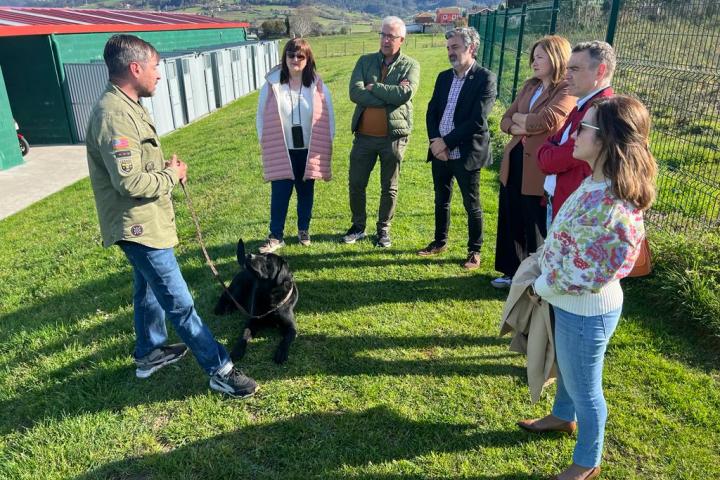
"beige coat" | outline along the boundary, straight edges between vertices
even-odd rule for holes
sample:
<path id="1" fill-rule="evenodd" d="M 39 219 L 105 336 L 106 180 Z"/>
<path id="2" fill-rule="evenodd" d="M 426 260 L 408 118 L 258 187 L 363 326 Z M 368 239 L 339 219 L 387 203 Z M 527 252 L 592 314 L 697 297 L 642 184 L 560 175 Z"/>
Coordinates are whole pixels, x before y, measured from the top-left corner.
<path id="1" fill-rule="evenodd" d="M 530 101 L 541 82 L 534 78 L 527 81 L 501 119 L 500 127 L 503 132 L 510 133 L 510 128 L 513 124 L 512 117 L 514 113 L 523 113 L 528 114 L 526 121 L 526 130 L 529 134 L 525 136 L 514 135 L 505 147 L 499 173 L 499 179 L 503 185 L 507 185 L 510 167 L 509 156 L 513 148 L 524 139 L 523 151 L 524 149 L 521 193 L 525 195 L 533 195 L 540 196 L 544 194 L 543 188 L 545 176 L 540 170 L 537 161 L 537 153 L 541 145 L 552 135 L 562 127 L 567 117 L 576 105 L 577 98 L 569 95 L 567 81 L 562 81 L 557 85 L 544 90 L 530 110 Z"/>
<path id="2" fill-rule="evenodd" d="M 544 387 L 552 383 L 557 375 L 556 370 L 553 331 L 549 304 L 541 299 L 537 305 L 526 293 L 528 288 L 540 274 L 539 257 L 541 253 L 535 252 L 522 262 L 513 278 L 511 288 L 503 310 L 500 331 L 501 336 L 514 331 L 509 350 L 527 355 L 527 374 L 532 404 L 538 401 Z"/>

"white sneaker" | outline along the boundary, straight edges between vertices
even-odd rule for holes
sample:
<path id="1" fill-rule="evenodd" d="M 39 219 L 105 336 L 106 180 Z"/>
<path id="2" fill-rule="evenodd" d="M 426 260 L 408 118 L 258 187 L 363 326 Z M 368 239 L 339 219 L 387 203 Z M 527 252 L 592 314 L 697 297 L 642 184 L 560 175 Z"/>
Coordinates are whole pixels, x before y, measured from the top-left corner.
<path id="1" fill-rule="evenodd" d="M 262 254 L 272 253 L 281 248 L 285 246 L 284 241 L 277 239 L 271 234 L 263 244 L 259 248 L 259 252 Z"/>
<path id="2" fill-rule="evenodd" d="M 311 245 L 311 240 L 309 232 L 306 230 L 300 230 L 298 233 L 298 237 L 299 243 L 303 246 L 307 246 Z"/>
<path id="3" fill-rule="evenodd" d="M 495 279 L 491 281 L 491 285 L 495 288 L 500 289 L 509 289 L 512 283 L 512 278 L 508 276 L 503 276 Z"/>

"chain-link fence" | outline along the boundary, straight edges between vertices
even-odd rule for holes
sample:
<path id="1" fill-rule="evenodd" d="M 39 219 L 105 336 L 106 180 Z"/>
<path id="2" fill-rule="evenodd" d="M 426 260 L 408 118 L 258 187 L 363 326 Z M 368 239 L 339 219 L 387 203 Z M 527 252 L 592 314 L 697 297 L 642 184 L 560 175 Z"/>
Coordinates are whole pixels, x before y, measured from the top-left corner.
<path id="1" fill-rule="evenodd" d="M 360 40 L 337 39 L 333 37 L 323 37 L 319 43 L 315 40 L 319 45 L 315 54 L 322 54 L 324 58 L 348 56 L 356 56 L 368 53 L 377 52 L 379 49 L 380 43 L 378 35 L 367 34 Z M 413 34 L 408 36 L 405 41 L 405 46 L 413 48 L 433 48 L 445 46 L 445 39 L 443 35 L 439 33 L 437 34 Z"/>
<path id="2" fill-rule="evenodd" d="M 526 4 L 519 8 L 470 15 L 469 24 L 477 29 L 484 43 L 478 56 L 483 65 L 498 73 L 498 97 L 507 104 L 513 100 L 519 87 L 531 74 L 528 64 L 528 49 L 536 39 L 547 33 L 560 33 L 573 43 L 583 40 L 605 39 L 615 46 L 618 63 L 613 85 L 616 92 L 635 95 L 647 105 L 653 116 L 652 150 L 659 162 L 658 199 L 647 219 L 663 229 L 690 233 L 700 229 L 720 231 L 720 1 L 713 0 L 555 0 L 546 2 Z"/>

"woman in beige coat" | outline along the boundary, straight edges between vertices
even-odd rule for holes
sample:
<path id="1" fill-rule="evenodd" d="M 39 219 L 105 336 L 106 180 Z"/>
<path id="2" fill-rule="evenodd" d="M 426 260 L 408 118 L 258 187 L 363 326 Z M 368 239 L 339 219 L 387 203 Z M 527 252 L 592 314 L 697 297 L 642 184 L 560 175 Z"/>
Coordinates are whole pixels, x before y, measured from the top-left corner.
<path id="1" fill-rule="evenodd" d="M 505 148 L 500 170 L 500 188 L 495 268 L 504 275 L 491 282 L 497 288 L 508 288 L 520 262 L 541 245 L 546 233 L 546 212 L 543 187 L 545 176 L 538 168 L 536 155 L 539 148 L 548 136 L 554 134 L 563 124 L 576 102 L 576 98 L 569 95 L 565 75 L 571 49 L 569 42 L 562 36 L 546 36 L 535 42 L 530 50 L 530 62 L 534 75 L 526 82 L 514 101 L 506 111 L 501 121 L 501 129 L 513 136 Z"/>

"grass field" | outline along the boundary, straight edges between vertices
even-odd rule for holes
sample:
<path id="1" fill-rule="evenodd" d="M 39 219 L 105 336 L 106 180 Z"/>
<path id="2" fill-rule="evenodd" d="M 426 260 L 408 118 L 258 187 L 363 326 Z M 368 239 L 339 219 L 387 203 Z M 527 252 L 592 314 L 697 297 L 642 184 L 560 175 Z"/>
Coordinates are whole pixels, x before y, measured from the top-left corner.
<path id="1" fill-rule="evenodd" d="M 369 241 L 346 247 L 337 241 L 349 224 L 347 178 L 352 106 L 347 97 L 347 84 L 355 57 L 318 58 L 319 68 L 333 95 L 337 120 L 333 181 L 316 185 L 312 246 L 304 249 L 294 241 L 296 216 L 291 212 L 285 229 L 289 244 L 282 252 L 294 270 L 301 296 L 296 310 L 300 332 L 286 365 L 277 366 L 270 361 L 279 337 L 272 331 L 253 342 L 242 367 L 262 385 L 256 397 L 242 402 L 209 391 L 206 378 L 192 358 L 158 372 L 150 380 L 136 380 L 130 355 L 133 345 L 130 267 L 118 249 L 102 249 L 89 181 L 82 181 L 0 222 L 0 478 L 7 479 L 247 479 L 366 478 L 393 480 L 421 478 L 450 479 L 542 479 L 563 469 L 570 461 L 574 439 L 558 435 L 541 438 L 521 431 L 514 424 L 517 419 L 545 414 L 551 408 L 553 386 L 537 405 L 530 405 L 522 356 L 508 352 L 509 339 L 496 336 L 505 294 L 491 288 L 497 205 L 497 171 L 484 170 L 481 185 L 487 230 L 481 269 L 470 274 L 459 266 L 465 256 L 466 222 L 458 191 L 454 198 L 450 249 L 445 255 L 426 261 L 413 253 L 431 240 L 433 229 L 433 191 L 426 153 L 425 110 L 437 72 L 448 67 L 442 46 L 406 49 L 422 64 L 422 85 L 415 99 L 415 128 L 402 169 L 397 215 L 393 228 L 393 248 L 378 251 Z M 683 323 L 670 319 L 643 280 L 625 282 L 626 303 L 623 318 L 607 353 L 605 384 L 610 411 L 603 467 L 603 479 L 703 479 L 720 477 L 720 376 L 717 346 Z M 176 152 L 189 164 L 189 185 L 211 253 L 227 281 L 237 271 L 233 253 L 239 236 L 254 250 L 268 232 L 269 186 L 263 182 L 254 122 L 257 94 L 253 94 L 163 139 L 165 154 Z M 176 253 L 202 317 L 222 342 L 229 343 L 239 334 L 241 317 L 216 317 L 210 312 L 220 292 L 201 256 L 180 190 L 174 194 L 180 243 Z M 369 186 L 369 217 L 377 211 L 379 178 L 375 171 Z M 324 51 L 324 40 L 311 40 L 318 52 Z M 496 153 L 504 139 L 496 137 Z"/>

